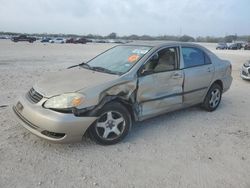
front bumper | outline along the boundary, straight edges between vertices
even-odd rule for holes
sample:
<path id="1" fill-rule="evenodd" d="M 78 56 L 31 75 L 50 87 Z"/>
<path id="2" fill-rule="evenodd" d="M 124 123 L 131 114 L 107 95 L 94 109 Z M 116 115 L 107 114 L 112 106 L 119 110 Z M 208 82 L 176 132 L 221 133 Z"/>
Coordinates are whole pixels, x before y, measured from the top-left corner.
<path id="1" fill-rule="evenodd" d="M 17 104 L 13 106 L 13 110 L 19 122 L 27 129 L 34 134 L 40 137 L 50 141 L 60 143 L 64 143 L 77 142 L 82 140 L 82 137 L 88 128 L 97 118 L 95 117 L 77 117 L 72 114 L 68 114 L 56 112 L 48 109 L 43 108 L 41 105 L 43 101 L 36 104 L 32 103 L 24 96 L 24 97 L 19 98 Z"/>
<path id="2" fill-rule="evenodd" d="M 250 80 L 250 67 L 247 67 L 243 66 L 241 70 L 241 76 L 243 79 Z"/>

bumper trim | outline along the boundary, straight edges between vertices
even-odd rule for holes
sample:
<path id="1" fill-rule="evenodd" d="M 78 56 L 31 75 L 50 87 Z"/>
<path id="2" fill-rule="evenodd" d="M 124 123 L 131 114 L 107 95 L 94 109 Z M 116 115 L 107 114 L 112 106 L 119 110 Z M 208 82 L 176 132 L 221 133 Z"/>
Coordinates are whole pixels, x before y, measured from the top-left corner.
<path id="1" fill-rule="evenodd" d="M 250 76 L 248 77 L 242 74 L 241 73 L 241 78 L 246 80 L 250 80 Z"/>
<path id="2" fill-rule="evenodd" d="M 15 106 L 12 107 L 15 114 L 25 123 L 30 127 L 36 130 L 40 128 L 39 127 L 33 124 L 21 115 L 17 110 Z"/>
<path id="3" fill-rule="evenodd" d="M 21 115 L 17 110 L 15 106 L 12 107 L 14 108 L 12 108 L 15 114 L 20 121 L 24 128 L 25 128 L 34 134 L 39 137 L 44 138 L 50 141 L 59 141 L 59 142 L 65 138 L 66 138 L 66 135 L 64 135 L 64 136 L 60 138 L 56 138 L 47 136 L 46 135 L 41 133 L 39 130 L 40 128 L 37 126 L 33 124 Z"/>

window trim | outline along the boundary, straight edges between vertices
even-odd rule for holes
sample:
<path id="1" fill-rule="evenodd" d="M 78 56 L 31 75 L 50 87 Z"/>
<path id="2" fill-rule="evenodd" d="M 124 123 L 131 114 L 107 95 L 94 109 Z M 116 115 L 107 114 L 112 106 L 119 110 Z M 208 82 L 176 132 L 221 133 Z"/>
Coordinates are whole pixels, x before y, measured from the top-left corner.
<path id="1" fill-rule="evenodd" d="M 174 46 L 165 46 L 158 49 L 153 52 L 152 53 L 145 61 L 138 70 L 137 73 L 138 77 L 142 77 L 150 75 L 159 73 L 168 72 L 179 70 L 181 70 L 180 67 L 180 46 L 178 45 Z M 141 71 L 145 64 L 149 62 L 149 61 L 155 54 L 164 49 L 166 49 L 167 48 L 174 48 L 176 49 L 177 57 L 177 62 L 176 66 L 177 65 L 175 69 L 173 70 L 167 70 L 156 72 L 151 73 L 146 75 L 142 75 L 141 72 Z"/>
<path id="2" fill-rule="evenodd" d="M 206 63 L 203 65 L 208 65 L 212 64 L 211 58 L 210 57 L 207 53 L 202 50 L 204 54 L 204 59 L 205 57 L 205 56 L 209 59 L 209 63 L 204 62 Z"/>
<path id="3" fill-rule="evenodd" d="M 210 56 L 202 49 L 198 47 L 188 46 L 181 46 L 181 53 L 183 61 L 183 68 L 180 70 L 188 69 L 190 68 L 203 66 L 207 65 L 211 65 L 212 63 Z M 197 49 L 201 51 L 204 57 L 204 64 L 191 66 L 189 67 L 185 67 L 185 63 L 182 51 L 182 48 L 190 48 Z M 205 58 L 205 56 L 207 56 L 210 62 L 211 63 L 206 63 Z"/>

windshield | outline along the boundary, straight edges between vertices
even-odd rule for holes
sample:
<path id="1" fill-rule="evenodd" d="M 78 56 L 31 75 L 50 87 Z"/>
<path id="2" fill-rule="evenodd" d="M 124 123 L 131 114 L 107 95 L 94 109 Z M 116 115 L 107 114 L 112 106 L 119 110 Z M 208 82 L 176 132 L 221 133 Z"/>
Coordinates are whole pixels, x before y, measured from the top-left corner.
<path id="1" fill-rule="evenodd" d="M 118 74 L 122 74 L 126 72 L 144 56 L 151 48 L 152 47 L 142 46 L 117 46 L 113 48 L 96 57 L 88 62 L 89 68 L 95 69 L 98 71 L 109 70 L 105 72 L 112 72 Z"/>

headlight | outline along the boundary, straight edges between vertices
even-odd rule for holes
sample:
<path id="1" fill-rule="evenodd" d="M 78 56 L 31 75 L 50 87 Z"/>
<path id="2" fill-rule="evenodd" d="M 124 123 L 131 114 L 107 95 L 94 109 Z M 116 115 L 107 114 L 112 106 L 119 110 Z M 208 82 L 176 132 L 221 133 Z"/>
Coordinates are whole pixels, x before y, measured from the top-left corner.
<path id="1" fill-rule="evenodd" d="M 245 68 L 246 67 L 250 67 L 250 62 L 246 62 L 248 63 L 244 63 Z"/>
<path id="2" fill-rule="evenodd" d="M 45 108 L 61 109 L 65 109 L 79 106 L 80 105 L 84 102 L 85 98 L 85 96 L 81 94 L 77 93 L 70 93 L 66 94 L 61 94 L 63 95 L 53 97 L 47 100 L 44 105 Z"/>

